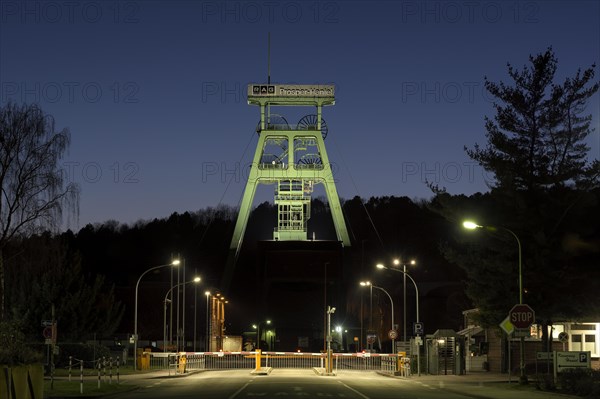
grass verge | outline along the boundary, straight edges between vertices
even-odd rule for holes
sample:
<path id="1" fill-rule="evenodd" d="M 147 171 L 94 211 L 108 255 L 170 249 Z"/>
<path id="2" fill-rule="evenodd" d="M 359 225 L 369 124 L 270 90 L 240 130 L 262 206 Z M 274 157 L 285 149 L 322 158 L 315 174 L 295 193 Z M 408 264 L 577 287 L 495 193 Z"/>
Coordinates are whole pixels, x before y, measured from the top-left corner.
<path id="1" fill-rule="evenodd" d="M 81 388 L 79 380 L 75 380 L 69 381 L 65 379 L 55 379 L 51 390 L 51 380 L 44 380 L 44 398 L 64 398 L 87 397 L 97 397 L 115 393 L 126 392 L 137 388 L 137 386 L 130 383 L 124 384 L 123 383 L 117 384 L 115 380 L 110 384 L 102 382 L 99 389 L 97 379 L 96 381 L 88 380 L 84 380 L 83 385 L 83 393 L 81 393 Z"/>

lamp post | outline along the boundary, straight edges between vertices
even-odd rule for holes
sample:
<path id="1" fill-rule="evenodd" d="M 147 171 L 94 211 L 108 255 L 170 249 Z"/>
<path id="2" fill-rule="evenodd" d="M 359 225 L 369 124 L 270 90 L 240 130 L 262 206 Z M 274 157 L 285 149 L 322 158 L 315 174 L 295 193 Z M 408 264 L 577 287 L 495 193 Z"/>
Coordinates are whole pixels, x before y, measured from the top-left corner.
<path id="1" fill-rule="evenodd" d="M 331 314 L 335 313 L 336 308 L 328 306 L 327 309 L 327 364 L 326 373 L 331 375 L 332 371 L 332 362 L 331 339 Z"/>
<path id="2" fill-rule="evenodd" d="M 522 248 L 520 240 L 516 234 L 511 230 L 502 226 L 483 226 L 471 221 L 463 221 L 463 227 L 470 230 L 476 230 L 474 229 L 484 228 L 489 231 L 494 232 L 499 228 L 507 232 L 514 237 L 517 243 L 518 251 L 518 272 L 519 294 L 519 304 L 523 304 L 523 290 L 522 267 Z M 520 383 L 525 384 L 527 383 L 527 377 L 525 373 L 524 344 L 524 337 L 520 337 Z"/>
<path id="3" fill-rule="evenodd" d="M 221 293 L 218 292 L 212 296 L 210 316 L 211 342 L 212 351 L 222 351 L 224 342 L 225 332 L 225 305 L 229 303 Z M 212 338 L 214 338 L 214 346 L 213 343 Z"/>
<path id="4" fill-rule="evenodd" d="M 261 325 L 266 324 L 270 325 L 271 324 L 271 320 L 267 319 L 267 320 L 256 323 L 258 324 L 253 324 L 252 327 L 257 330 L 256 337 L 256 349 L 261 349 L 261 337 L 262 333 L 261 329 Z"/>
<path id="5" fill-rule="evenodd" d="M 391 304 L 391 330 L 394 330 L 394 305 L 393 300 L 391 296 L 384 288 L 377 286 L 373 284 L 369 281 L 368 281 L 359 282 L 361 286 L 369 286 L 371 289 L 374 288 L 378 289 L 382 291 L 387 295 L 390 300 Z M 395 353 L 395 340 L 396 339 L 392 338 L 392 353 Z"/>
<path id="6" fill-rule="evenodd" d="M 368 349 L 372 349 L 368 341 L 369 332 L 372 332 L 372 287 L 370 281 L 361 281 L 360 284 L 362 286 L 369 286 L 370 292 L 370 304 L 369 327 L 367 331 L 367 347 Z"/>
<path id="7" fill-rule="evenodd" d="M 408 277 L 413 284 L 415 289 L 416 297 L 416 322 L 420 324 L 419 307 L 419 294 L 418 287 L 415 281 L 406 271 L 387 267 L 382 264 L 377 264 L 376 267 L 380 269 L 392 270 L 398 272 L 403 273 L 404 276 Z M 418 345 L 417 358 L 417 364 L 418 376 L 420 376 L 420 345 Z"/>
<path id="8" fill-rule="evenodd" d="M 196 352 L 197 350 L 196 343 L 197 345 L 197 285 L 195 285 L 194 288 L 194 316 L 193 337 L 193 351 Z"/>
<path id="9" fill-rule="evenodd" d="M 204 351 L 209 353 L 210 349 L 210 334 L 209 330 L 210 324 L 209 317 L 210 319 L 209 304 L 209 300 L 211 295 L 210 291 L 205 291 L 206 299 L 206 327 L 205 346 Z"/>
<path id="10" fill-rule="evenodd" d="M 134 318 L 134 370 L 137 370 L 137 353 L 138 331 L 137 327 L 138 311 L 138 296 L 139 284 L 144 275 L 145 275 L 151 271 L 161 268 L 171 266 L 176 266 L 180 264 L 180 260 L 173 260 L 171 263 L 152 267 L 143 272 L 138 279 L 136 283 L 135 292 Z"/>
<path id="11" fill-rule="evenodd" d="M 402 264 L 404 276 L 403 277 L 403 341 L 406 342 L 407 338 L 407 321 L 406 317 L 407 313 L 406 306 L 407 301 L 406 286 L 406 263 L 401 262 L 399 259 L 394 259 L 392 263 L 396 266 Z M 409 265 L 415 265 L 416 261 L 414 259 L 409 261 Z"/>
<path id="12" fill-rule="evenodd" d="M 169 296 L 175 288 L 177 288 L 180 286 L 191 283 L 198 283 L 202 280 L 201 279 L 200 277 L 197 277 L 192 280 L 182 283 L 180 283 L 170 288 L 167 292 L 164 299 L 164 311 L 163 324 L 164 340 L 163 342 L 166 342 L 167 336 L 167 321 L 166 323 L 167 316 L 166 318 L 167 312 L 167 303 L 170 302 L 172 303 L 172 300 L 168 299 Z M 163 344 L 164 347 L 164 343 Z"/>

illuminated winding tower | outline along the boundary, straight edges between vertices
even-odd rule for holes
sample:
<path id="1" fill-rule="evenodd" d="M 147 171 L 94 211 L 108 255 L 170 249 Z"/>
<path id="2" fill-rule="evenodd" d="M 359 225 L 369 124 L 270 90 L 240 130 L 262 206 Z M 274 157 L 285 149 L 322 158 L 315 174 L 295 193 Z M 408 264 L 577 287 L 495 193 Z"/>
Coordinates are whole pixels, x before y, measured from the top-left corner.
<path id="1" fill-rule="evenodd" d="M 259 138 L 244 193 L 229 250 L 235 253 L 236 260 L 240 250 L 258 184 L 275 184 L 275 196 L 274 201 L 277 207 L 277 223 L 273 232 L 273 241 L 308 241 L 307 232 L 307 223 L 310 218 L 311 195 L 316 184 L 323 184 L 331 212 L 338 241 L 345 247 L 350 247 L 350 242 L 324 141 L 329 129 L 321 114 L 324 106 L 335 105 L 334 85 L 249 84 L 247 94 L 248 104 L 260 106 L 260 121 L 256 128 Z M 315 113 L 310 113 L 301 118 L 296 125 L 292 125 L 282 116 L 271 113 L 271 106 L 315 107 Z"/>

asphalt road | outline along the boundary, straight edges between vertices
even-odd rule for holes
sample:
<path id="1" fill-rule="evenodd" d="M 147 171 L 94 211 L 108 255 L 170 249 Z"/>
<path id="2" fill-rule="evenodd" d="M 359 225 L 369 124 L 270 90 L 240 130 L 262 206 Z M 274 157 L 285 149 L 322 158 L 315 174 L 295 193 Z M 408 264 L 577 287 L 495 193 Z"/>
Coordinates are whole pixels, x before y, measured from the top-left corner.
<path id="1" fill-rule="evenodd" d="M 393 378 L 380 375 L 374 372 L 353 371 L 340 373 L 336 376 L 318 376 L 311 370 L 290 370 L 276 369 L 269 375 L 251 375 L 248 370 L 230 371 L 208 371 L 180 378 L 166 378 L 161 376 L 137 381 L 139 389 L 111 397 L 121 399 L 136 399 L 171 398 L 176 399 L 197 398 L 231 399 L 256 398 L 333 398 L 356 399 L 478 399 L 482 398 L 505 399 L 545 399 L 555 396 L 546 392 L 537 392 L 531 388 L 523 390 L 514 384 L 510 386 L 502 382 L 492 382 L 484 383 L 453 376 L 455 378 Z M 569 396 L 560 396 L 564 399 Z"/>

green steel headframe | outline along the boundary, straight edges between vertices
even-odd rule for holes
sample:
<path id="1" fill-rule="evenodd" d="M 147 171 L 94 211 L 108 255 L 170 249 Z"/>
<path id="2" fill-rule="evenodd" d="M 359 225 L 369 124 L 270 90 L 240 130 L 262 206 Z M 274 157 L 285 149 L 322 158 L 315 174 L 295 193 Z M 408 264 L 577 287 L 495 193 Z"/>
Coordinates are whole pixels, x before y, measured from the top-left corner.
<path id="1" fill-rule="evenodd" d="M 256 129 L 259 137 L 245 189 L 230 246 L 230 254 L 224 278 L 225 285 L 228 286 L 240 250 L 257 187 L 261 184 L 275 184 L 275 202 L 278 212 L 278 221 L 273 233 L 273 239 L 283 241 L 290 240 L 307 241 L 307 222 L 310 217 L 310 200 L 313 189 L 316 184 L 324 185 L 333 220 L 337 238 L 344 246 L 349 247 L 350 242 L 324 141 L 328 128 L 322 117 L 322 106 L 335 105 L 334 85 L 319 85 L 249 84 L 248 89 L 248 104 L 260 106 L 260 121 Z M 316 114 L 305 115 L 296 125 L 289 125 L 283 117 L 270 114 L 270 106 L 316 106 Z"/>
<path id="2" fill-rule="evenodd" d="M 248 104 L 260 106 L 260 122 L 257 128 L 259 139 L 254 156 L 229 250 L 235 250 L 237 255 L 241 246 L 253 200 L 258 184 L 276 184 L 275 202 L 278 207 L 278 225 L 274 232 L 274 240 L 307 240 L 306 223 L 310 215 L 310 195 L 315 184 L 324 184 L 338 240 L 345 246 L 351 246 L 338 197 L 331 166 L 324 143 L 326 127 L 322 118 L 322 107 L 335 104 L 334 85 L 279 85 L 249 84 L 248 89 Z M 316 106 L 316 114 L 310 114 L 300 120 L 297 125 L 291 126 L 282 118 L 269 115 L 269 106 Z M 273 147 L 276 153 L 272 153 Z"/>

